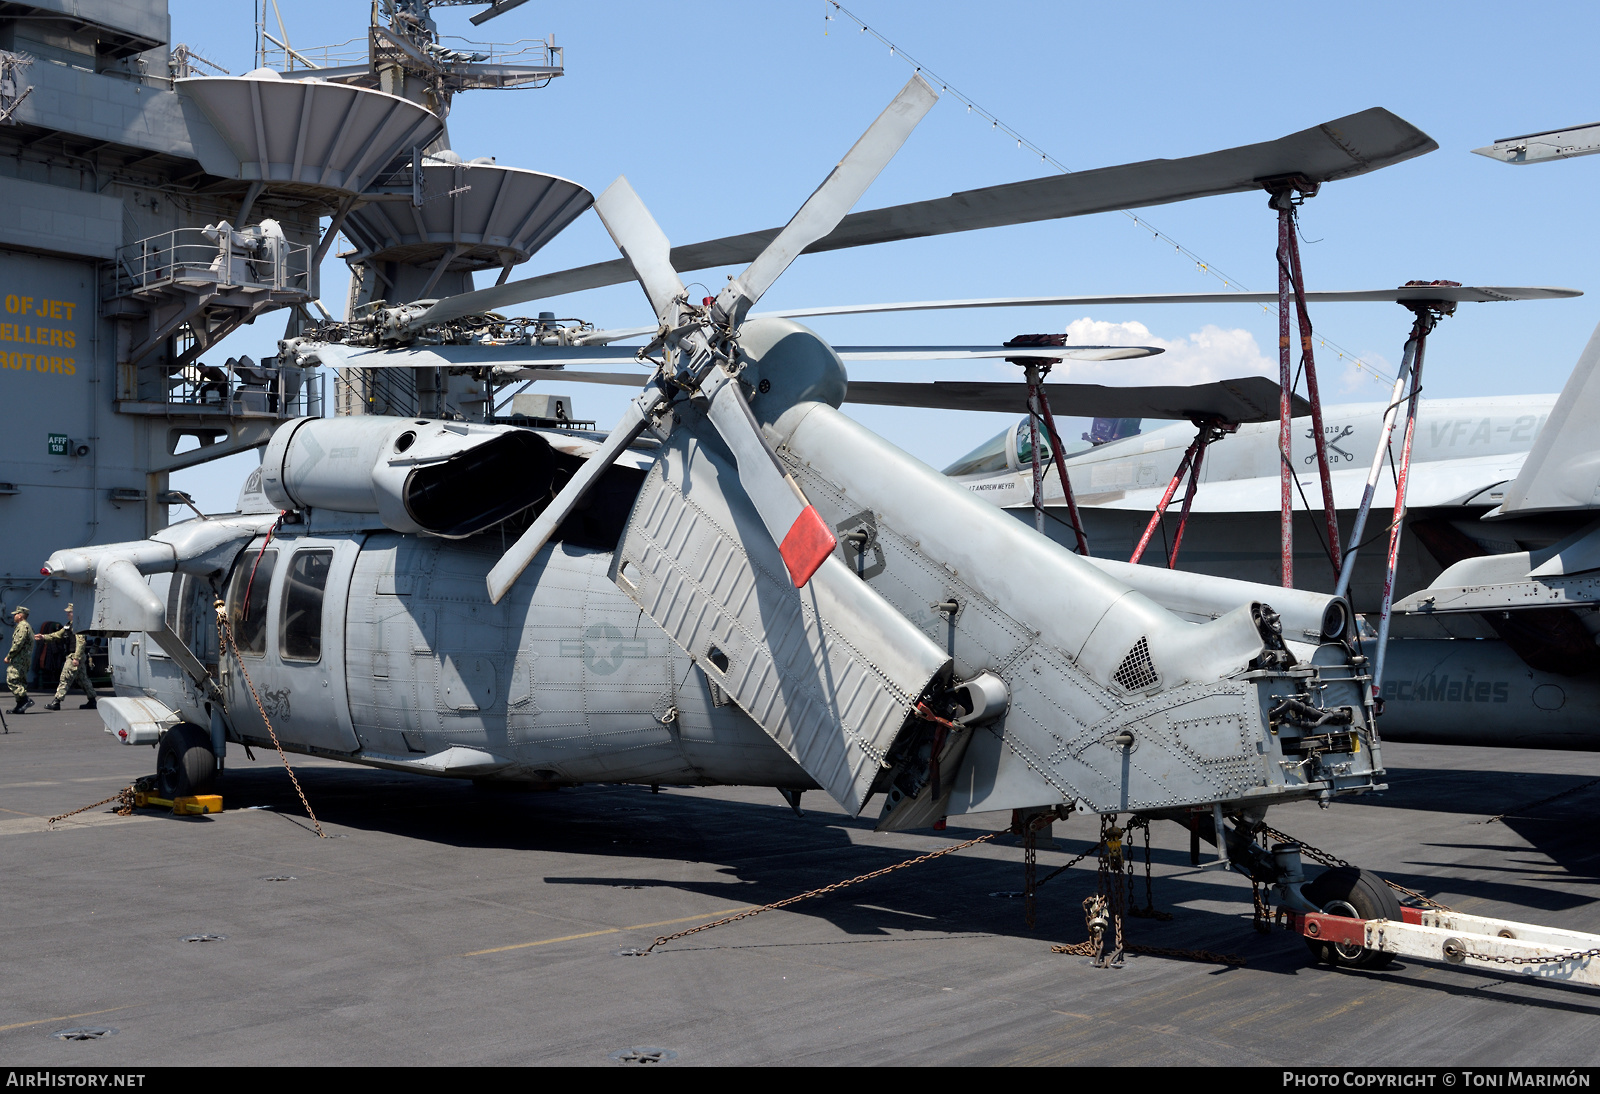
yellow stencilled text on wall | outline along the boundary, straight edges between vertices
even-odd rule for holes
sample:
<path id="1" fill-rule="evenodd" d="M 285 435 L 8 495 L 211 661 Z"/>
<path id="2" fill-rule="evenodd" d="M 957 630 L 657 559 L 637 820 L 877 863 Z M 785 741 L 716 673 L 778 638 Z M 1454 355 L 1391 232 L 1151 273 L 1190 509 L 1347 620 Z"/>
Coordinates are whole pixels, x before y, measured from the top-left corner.
<path id="1" fill-rule="evenodd" d="M 20 343 L 32 346 L 69 349 L 76 348 L 76 332 L 62 327 L 38 325 L 34 322 L 0 322 L 0 343 Z M 50 320 L 72 322 L 78 305 L 71 301 L 9 294 L 4 297 L 5 312 L 22 320 Z M 76 373 L 76 358 L 45 353 L 11 352 L 0 348 L 0 368 L 70 376 Z"/>
<path id="2" fill-rule="evenodd" d="M 12 354 L 0 350 L 0 367 L 13 370 L 31 371 L 42 373 L 56 373 L 69 376 L 74 375 L 76 370 L 75 358 L 17 352 Z"/>

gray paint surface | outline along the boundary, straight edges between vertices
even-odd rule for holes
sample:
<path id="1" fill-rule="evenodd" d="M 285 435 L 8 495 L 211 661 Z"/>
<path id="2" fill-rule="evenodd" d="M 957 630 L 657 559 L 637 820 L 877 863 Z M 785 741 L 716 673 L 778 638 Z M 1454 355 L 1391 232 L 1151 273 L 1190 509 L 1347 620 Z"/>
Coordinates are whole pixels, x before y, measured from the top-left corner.
<path id="1" fill-rule="evenodd" d="M 5 183 L 6 197 L 0 208 L 0 246 L 63 253 L 69 255 L 103 259 L 110 259 L 122 242 L 122 202 L 117 198 L 13 178 Z"/>
<path id="2" fill-rule="evenodd" d="M 971 818 L 944 833 L 878 832 L 812 793 L 798 819 L 771 789 L 602 787 L 528 795 L 483 794 L 459 783 L 294 757 L 298 776 L 332 840 L 316 840 L 275 755 L 230 752 L 226 812 L 202 822 L 91 810 L 46 833 L 43 818 L 108 796 L 151 768 L 152 750 L 113 745 L 92 714 L 69 710 L 24 716 L 0 740 L 0 852 L 7 862 L 7 931 L 28 943 L 7 950 L 7 1009 L 0 1052 L 12 1066 L 192 1066 L 557 1064 L 609 1067 L 608 1053 L 638 1044 L 674 1049 L 678 1066 L 715 1064 L 1327 1066 L 1594 1066 L 1593 996 L 1517 978 L 1407 960 L 1365 975 L 1312 966 L 1294 935 L 1251 931 L 1246 879 L 1188 867 L 1187 833 L 1164 822 L 1153 829 L 1154 901 L 1173 921 L 1131 920 L 1133 942 L 1238 953 L 1249 962 L 1239 969 L 1140 955 L 1114 973 L 1048 949 L 1085 938 L 1081 902 L 1096 887 L 1092 858 L 1041 888 L 1038 928 L 1026 930 L 1018 900 L 990 895 L 1021 889 L 1021 851 L 1010 837 L 671 944 L 648 958 L 618 958 L 614 951 L 929 852 L 1005 825 L 1008 813 Z M 1600 777 L 1596 754 L 1392 745 L 1385 754 L 1397 776 L 1389 793 L 1320 811 L 1310 803 L 1286 807 L 1270 821 L 1280 829 L 1465 911 L 1600 932 L 1600 858 L 1588 831 L 1600 786 L 1531 811 L 1514 808 Z M 1072 817 L 1038 853 L 1041 878 L 1093 844 L 1096 824 Z M 159 961 L 185 977 L 183 994 L 117 991 Z M 54 1042 L 54 1030 L 91 1024 L 121 1030 L 103 1042 Z M 227 935 L 226 943 L 183 944 L 196 931 Z"/>

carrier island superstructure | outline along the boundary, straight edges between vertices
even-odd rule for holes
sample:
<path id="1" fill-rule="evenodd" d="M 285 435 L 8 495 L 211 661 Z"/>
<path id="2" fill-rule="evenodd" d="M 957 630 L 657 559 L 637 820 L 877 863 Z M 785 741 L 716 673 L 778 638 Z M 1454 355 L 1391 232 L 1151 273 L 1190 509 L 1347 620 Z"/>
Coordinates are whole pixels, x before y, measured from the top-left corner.
<path id="1" fill-rule="evenodd" d="M 245 323 L 272 323 L 289 336 L 324 316 L 318 268 L 340 234 L 354 246 L 343 254 L 354 274 L 348 308 L 470 290 L 476 269 L 508 274 L 593 203 L 587 189 L 563 179 L 452 152 L 446 122 L 454 93 L 471 88 L 538 88 L 563 72 L 562 52 L 551 39 L 490 47 L 440 36 L 430 8 L 463 0 L 382 0 L 362 37 L 339 49 L 290 50 L 258 19 L 256 69 L 234 76 L 176 42 L 165 0 L 7 0 L 0 7 L 0 529 L 0 605 L 28 604 L 35 623 L 64 619 L 67 583 L 40 580 L 39 560 L 53 546 L 137 540 L 166 525 L 172 471 L 264 445 L 279 422 L 302 415 L 373 412 L 480 420 L 492 412 L 488 386 L 423 370 L 336 375 L 220 354 L 218 343 Z M 480 1 L 476 21 L 516 6 L 519 0 Z"/>

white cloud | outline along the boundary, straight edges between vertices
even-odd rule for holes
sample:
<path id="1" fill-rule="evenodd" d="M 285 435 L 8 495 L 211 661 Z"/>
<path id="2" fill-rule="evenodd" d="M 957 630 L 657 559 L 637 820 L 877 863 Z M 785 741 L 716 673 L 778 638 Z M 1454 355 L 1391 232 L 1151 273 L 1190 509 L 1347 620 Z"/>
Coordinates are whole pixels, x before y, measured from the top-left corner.
<path id="1" fill-rule="evenodd" d="M 1121 387 L 1145 384 L 1195 384 L 1250 375 L 1277 376 L 1277 364 L 1264 356 L 1252 332 L 1241 328 L 1227 329 L 1211 324 L 1177 340 L 1157 337 L 1142 322 L 1108 322 L 1085 317 L 1067 324 L 1067 345 L 1138 345 L 1158 347 L 1166 352 L 1151 358 L 1106 362 L 1067 361 L 1053 373 L 1052 379 L 1083 383 L 1103 383 Z"/>
<path id="2" fill-rule="evenodd" d="M 1336 352 L 1333 356 L 1340 370 L 1337 382 L 1338 392 L 1342 395 L 1354 395 L 1357 399 L 1375 401 L 1383 398 L 1387 389 L 1392 383 L 1395 366 L 1383 354 L 1369 354 L 1361 359 L 1371 368 L 1363 370 L 1347 357 L 1341 357 Z"/>

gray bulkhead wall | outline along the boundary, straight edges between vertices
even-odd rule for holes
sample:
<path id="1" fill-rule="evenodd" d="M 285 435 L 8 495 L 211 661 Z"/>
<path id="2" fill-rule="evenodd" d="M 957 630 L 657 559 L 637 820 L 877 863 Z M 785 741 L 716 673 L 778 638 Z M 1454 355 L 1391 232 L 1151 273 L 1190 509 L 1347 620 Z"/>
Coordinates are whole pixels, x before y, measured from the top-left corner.
<path id="1" fill-rule="evenodd" d="M 39 564 L 58 546 L 115 542 L 142 538 L 147 532 L 143 503 L 110 501 L 112 489 L 146 490 L 141 464 L 148 422 L 114 412 L 115 366 L 111 323 L 98 319 L 96 262 L 0 248 L 0 379 L 0 478 L 17 491 L 0 494 L 0 597 L 9 608 L 39 581 Z M 28 599 L 35 621 L 61 621 L 72 589 L 65 582 L 48 582 Z M 87 457 L 51 450 L 52 435 L 90 446 Z"/>
<path id="2" fill-rule="evenodd" d="M 348 603 L 346 667 L 351 718 L 363 749 L 393 756 L 421 756 L 456 744 L 485 749 L 518 765 L 506 777 L 549 780 L 751 784 L 809 788 L 813 782 L 737 708 L 714 697 L 704 675 L 608 578 L 612 553 L 556 543 L 544 550 L 500 605 L 489 604 L 482 576 L 502 552 L 498 535 L 457 542 L 379 532 L 369 536 L 355 566 Z"/>
<path id="3" fill-rule="evenodd" d="M 19 123 L 105 146 L 107 152 L 69 155 L 49 141 L 8 141 L 23 130 L 0 127 L 0 354 L 0 480 L 17 488 L 0 494 L 0 604 L 13 607 L 37 583 L 40 562 L 53 548 L 139 539 L 165 525 L 166 507 L 153 499 L 168 488 L 167 474 L 151 469 L 170 448 L 169 423 L 160 417 L 118 412 L 117 322 L 99 318 L 102 266 L 114 248 L 176 228 L 237 219 L 238 194 L 201 194 L 194 189 L 197 149 L 220 138 L 193 120 L 165 79 L 170 21 L 165 0 L 40 0 L 38 7 L 95 23 L 77 37 L 154 45 L 143 51 L 87 52 L 64 39 L 42 50 L 34 40 L 45 23 L 9 23 L 13 44 L 37 56 L 24 78 L 36 89 L 16 110 Z M 294 243 L 315 243 L 319 231 L 316 210 L 262 196 L 247 219 L 277 218 Z M 61 621 L 72 592 L 64 582 L 47 583 L 26 598 L 34 623 Z M 165 398 L 165 352 L 145 361 L 129 394 L 154 402 Z M 51 433 L 90 445 L 90 455 L 79 457 L 49 451 Z M 160 154 L 130 168 L 117 167 L 134 151 Z M 140 492 L 148 501 L 112 501 L 114 488 Z M 285 315 L 272 311 L 258 321 L 281 325 Z M 40 356 L 47 358 L 44 372 L 33 367 Z"/>

